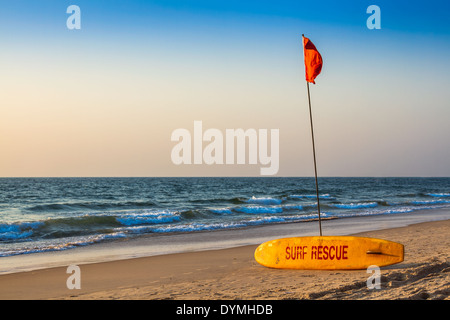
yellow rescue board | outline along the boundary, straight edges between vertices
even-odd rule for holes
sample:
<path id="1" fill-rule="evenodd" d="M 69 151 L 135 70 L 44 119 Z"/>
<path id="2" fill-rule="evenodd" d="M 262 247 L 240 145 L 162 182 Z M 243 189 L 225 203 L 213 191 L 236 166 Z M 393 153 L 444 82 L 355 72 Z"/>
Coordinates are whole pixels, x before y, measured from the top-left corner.
<path id="1" fill-rule="evenodd" d="M 380 267 L 395 264 L 403 261 L 404 257 L 404 248 L 402 244 L 385 240 L 373 238 L 345 236 L 320 236 L 315 237 L 299 237 L 285 238 L 268 241 L 262 244 L 256 249 L 254 254 L 256 261 L 262 265 L 267 267 L 287 269 L 321 269 L 325 270 L 340 269 L 367 269 L 370 265 L 375 265 Z"/>

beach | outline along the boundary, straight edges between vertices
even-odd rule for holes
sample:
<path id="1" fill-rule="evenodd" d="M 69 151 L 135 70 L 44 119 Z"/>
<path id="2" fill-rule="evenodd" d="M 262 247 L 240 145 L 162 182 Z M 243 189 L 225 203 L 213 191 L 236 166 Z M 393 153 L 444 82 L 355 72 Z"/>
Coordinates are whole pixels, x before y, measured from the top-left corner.
<path id="1" fill-rule="evenodd" d="M 69 276 L 66 266 L 43 268 L 34 271 L 18 272 L 0 275 L 0 299 L 82 299 L 171 300 L 219 300 L 226 299 L 259 300 L 309 299 L 318 300 L 354 300 L 431 299 L 435 300 L 449 299 L 450 289 L 450 249 L 450 220 L 416 223 L 406 226 L 362 232 L 353 235 L 368 237 L 374 237 L 401 243 L 405 245 L 405 260 L 398 264 L 380 268 L 381 276 L 380 289 L 368 289 L 367 280 L 371 274 L 364 270 L 342 270 L 328 271 L 271 269 L 261 266 L 254 260 L 253 255 L 257 245 L 246 245 L 222 249 L 185 252 L 81 264 L 81 289 L 67 289 L 66 282 Z"/>

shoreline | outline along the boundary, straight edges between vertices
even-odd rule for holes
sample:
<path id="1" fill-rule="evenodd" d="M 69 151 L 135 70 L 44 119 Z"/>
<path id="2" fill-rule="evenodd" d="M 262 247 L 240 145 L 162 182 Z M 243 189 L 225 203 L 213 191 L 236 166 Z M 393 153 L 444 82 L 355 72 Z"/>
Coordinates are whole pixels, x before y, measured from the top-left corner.
<path id="1" fill-rule="evenodd" d="M 258 245 L 266 241 L 278 238 L 302 236 L 318 236 L 318 220 L 301 222 L 264 225 L 255 227 L 173 234 L 152 234 L 139 236 L 131 239 L 123 239 L 107 241 L 69 249 L 0 257 L 0 275 L 31 271 L 56 267 L 67 266 L 72 264 L 79 265 L 105 262 L 135 258 L 181 253 L 232 248 L 248 245 Z M 346 235 L 378 230 L 401 227 L 424 222 L 450 219 L 450 208 L 418 210 L 412 213 L 406 213 L 386 215 L 363 216 L 322 220 L 323 235 Z"/>
<path id="2" fill-rule="evenodd" d="M 0 299 L 191 299 L 241 299 L 245 300 L 284 299 L 449 299 L 450 290 L 448 286 L 450 273 L 449 253 L 450 243 L 450 218 L 437 221 L 415 223 L 405 226 L 353 233 L 352 235 L 375 237 L 405 244 L 405 259 L 402 263 L 381 268 L 381 290 L 368 290 L 366 286 L 368 275 L 366 270 L 335 271 L 289 270 L 270 269 L 259 265 L 252 256 L 257 245 L 253 244 L 225 248 L 165 254 L 143 257 L 130 257 L 117 260 L 80 264 L 82 279 L 81 290 L 69 290 L 66 286 L 67 279 L 70 275 L 66 273 L 68 266 L 49 267 L 37 270 L 0 275 Z"/>

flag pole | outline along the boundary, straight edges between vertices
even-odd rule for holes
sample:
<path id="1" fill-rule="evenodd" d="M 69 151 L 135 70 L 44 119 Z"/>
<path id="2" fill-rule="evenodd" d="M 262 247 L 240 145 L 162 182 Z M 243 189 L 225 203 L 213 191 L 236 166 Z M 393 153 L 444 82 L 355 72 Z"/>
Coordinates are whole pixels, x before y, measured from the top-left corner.
<path id="1" fill-rule="evenodd" d="M 308 101 L 309 105 L 310 123 L 312 141 L 313 155 L 314 164 L 315 180 L 316 191 L 317 201 L 317 208 L 318 212 L 319 226 L 320 236 L 322 236 L 321 216 L 320 211 L 319 189 L 318 185 L 317 170 L 316 158 L 315 147 L 315 143 L 313 125 L 312 113 L 311 104 L 310 94 L 309 83 L 310 82 L 306 81 L 307 85 Z M 302 39 L 303 41 L 304 34 L 302 34 Z"/>
<path id="2" fill-rule="evenodd" d="M 310 97 L 309 82 L 307 82 L 308 99 L 309 103 L 310 122 L 311 130 L 312 141 L 313 153 L 314 167 L 315 177 L 315 181 L 317 200 L 317 206 L 319 222 L 319 226 L 320 236 L 322 236 L 321 215 L 320 211 L 319 190 L 318 185 L 317 168 L 316 161 L 315 146 L 314 137 L 313 122 L 312 117 L 311 102 Z"/>

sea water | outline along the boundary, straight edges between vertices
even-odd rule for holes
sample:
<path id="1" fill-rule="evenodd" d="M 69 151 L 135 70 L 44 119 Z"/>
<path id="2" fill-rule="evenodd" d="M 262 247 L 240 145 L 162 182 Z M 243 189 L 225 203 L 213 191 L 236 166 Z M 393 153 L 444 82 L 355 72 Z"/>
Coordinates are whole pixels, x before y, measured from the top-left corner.
<path id="1" fill-rule="evenodd" d="M 59 251 L 104 242 L 135 238 L 145 235 L 160 234 L 171 235 L 232 229 L 244 233 L 257 226 L 311 221 L 318 218 L 314 178 L 255 177 L 251 178 L 0 178 L 0 257 L 40 252 Z M 319 200 L 322 219 L 347 219 L 404 214 L 413 215 L 419 211 L 443 208 L 450 208 L 450 178 L 319 178 Z"/>

